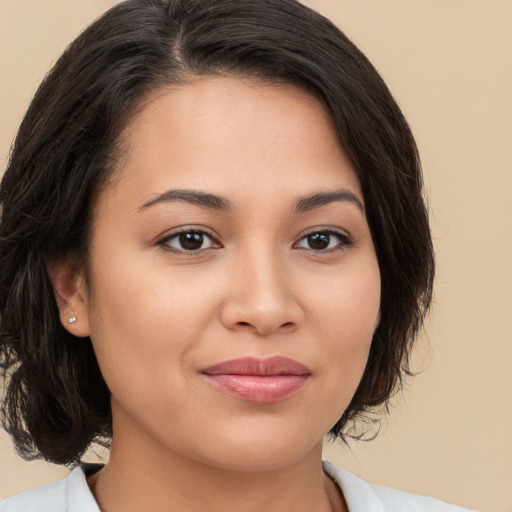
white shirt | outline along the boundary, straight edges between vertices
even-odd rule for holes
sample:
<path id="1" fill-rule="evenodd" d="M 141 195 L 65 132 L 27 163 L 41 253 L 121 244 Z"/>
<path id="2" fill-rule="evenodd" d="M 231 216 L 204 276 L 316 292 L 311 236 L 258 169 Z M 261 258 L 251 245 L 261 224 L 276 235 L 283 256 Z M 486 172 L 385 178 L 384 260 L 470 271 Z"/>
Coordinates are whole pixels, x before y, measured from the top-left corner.
<path id="1" fill-rule="evenodd" d="M 472 512 L 467 509 L 445 503 L 436 499 L 412 494 L 384 487 L 371 485 L 347 471 L 335 466 L 328 462 L 323 462 L 323 469 L 339 486 L 347 503 L 349 512 Z M 73 470 L 67 478 L 60 480 L 26 491 L 0 502 L 0 512 L 101 512 L 87 484 L 83 467 L 79 466 Z"/>

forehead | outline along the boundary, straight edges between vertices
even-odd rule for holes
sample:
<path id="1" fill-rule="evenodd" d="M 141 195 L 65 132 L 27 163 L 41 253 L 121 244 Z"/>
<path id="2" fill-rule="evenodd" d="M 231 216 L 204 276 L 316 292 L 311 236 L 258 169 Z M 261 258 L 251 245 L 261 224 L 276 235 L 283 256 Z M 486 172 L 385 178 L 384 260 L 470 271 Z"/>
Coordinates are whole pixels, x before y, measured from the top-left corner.
<path id="1" fill-rule="evenodd" d="M 171 187 L 200 189 L 222 194 L 239 193 L 244 190 L 263 190 L 271 188 L 300 195 L 312 188 L 325 189 L 350 188 L 360 195 L 359 183 L 350 163 L 340 144 L 332 118 L 320 101 L 300 88 L 291 85 L 269 84 L 254 80 L 231 77 L 209 77 L 198 79 L 185 85 L 161 88 L 152 92 L 132 119 L 122 136 L 125 155 L 117 169 L 122 181 L 131 181 L 137 192 L 151 194 Z"/>

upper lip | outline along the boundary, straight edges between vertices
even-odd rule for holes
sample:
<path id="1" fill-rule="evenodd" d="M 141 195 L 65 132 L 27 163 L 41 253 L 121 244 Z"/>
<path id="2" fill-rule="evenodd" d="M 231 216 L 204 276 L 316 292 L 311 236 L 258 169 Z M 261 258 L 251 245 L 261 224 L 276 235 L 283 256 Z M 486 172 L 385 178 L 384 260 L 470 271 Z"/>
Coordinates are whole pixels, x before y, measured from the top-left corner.
<path id="1" fill-rule="evenodd" d="M 247 357 L 229 360 L 210 366 L 202 370 L 202 373 L 210 375 L 244 375 L 265 376 L 288 375 L 309 375 L 311 372 L 307 366 L 294 360 L 280 356 L 276 356 L 264 359 L 253 357 Z"/>

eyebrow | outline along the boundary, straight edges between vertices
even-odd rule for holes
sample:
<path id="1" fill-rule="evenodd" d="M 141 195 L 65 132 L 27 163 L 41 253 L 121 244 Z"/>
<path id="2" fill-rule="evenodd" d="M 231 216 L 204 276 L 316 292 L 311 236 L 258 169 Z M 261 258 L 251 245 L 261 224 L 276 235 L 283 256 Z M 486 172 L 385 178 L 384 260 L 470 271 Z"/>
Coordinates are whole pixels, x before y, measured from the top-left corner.
<path id="1" fill-rule="evenodd" d="M 139 211 L 153 206 L 157 204 L 177 201 L 181 201 L 205 208 L 216 210 L 224 211 L 232 209 L 233 207 L 232 203 L 226 198 L 213 194 L 190 190 L 168 190 L 143 204 L 139 209 Z"/>
<path id="2" fill-rule="evenodd" d="M 348 202 L 354 204 L 364 214 L 365 210 L 362 203 L 352 191 L 345 189 L 339 189 L 334 191 L 322 192 L 309 196 L 304 197 L 299 199 L 294 209 L 297 212 L 305 212 L 319 208 L 333 202 Z"/>
<path id="3" fill-rule="evenodd" d="M 177 201 L 181 201 L 205 208 L 220 211 L 228 211 L 233 209 L 233 203 L 226 198 L 218 195 L 198 191 L 173 189 L 160 194 L 143 204 L 139 209 L 140 211 L 158 204 Z M 358 199 L 354 193 L 346 189 L 339 189 L 334 191 L 322 192 L 316 193 L 312 195 L 299 198 L 292 211 L 299 213 L 310 211 L 321 207 L 333 202 L 348 202 L 354 204 L 364 214 L 364 208 L 362 202 Z"/>

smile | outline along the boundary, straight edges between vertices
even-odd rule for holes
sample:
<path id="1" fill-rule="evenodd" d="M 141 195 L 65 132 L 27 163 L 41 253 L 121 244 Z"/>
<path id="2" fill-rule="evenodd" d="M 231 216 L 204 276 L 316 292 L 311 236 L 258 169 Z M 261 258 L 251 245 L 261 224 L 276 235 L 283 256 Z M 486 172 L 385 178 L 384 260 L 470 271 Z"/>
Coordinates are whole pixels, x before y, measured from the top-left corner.
<path id="1" fill-rule="evenodd" d="M 311 372 L 305 365 L 284 357 L 277 356 L 264 360 L 251 357 L 227 361 L 205 368 L 201 373 L 206 377 L 208 382 L 216 388 L 233 396 L 240 399 L 253 402 L 266 403 L 276 402 L 288 397 L 297 392 L 309 379 Z"/>

